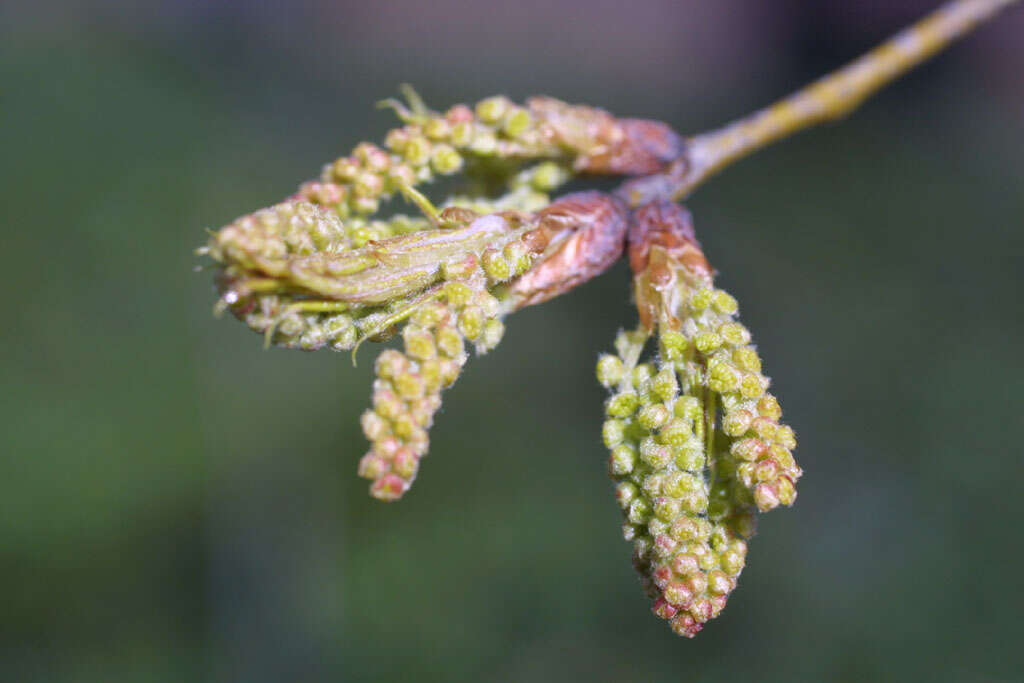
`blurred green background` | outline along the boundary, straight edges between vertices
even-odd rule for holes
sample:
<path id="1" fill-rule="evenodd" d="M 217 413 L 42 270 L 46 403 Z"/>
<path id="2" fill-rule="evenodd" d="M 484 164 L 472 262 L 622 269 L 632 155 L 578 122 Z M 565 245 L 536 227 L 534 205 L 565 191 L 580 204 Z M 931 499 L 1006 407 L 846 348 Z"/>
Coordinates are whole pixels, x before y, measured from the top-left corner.
<path id="1" fill-rule="evenodd" d="M 1019 8 L 896 85 L 844 123 L 802 135 L 742 163 L 701 190 L 689 203 L 707 253 L 740 303 L 801 444 L 796 455 L 806 470 L 796 508 L 764 516 L 738 590 L 723 615 L 693 641 L 678 640 L 650 611 L 631 568 L 599 436 L 603 393 L 593 378 L 594 361 L 620 327 L 634 324 L 622 265 L 575 293 L 510 319 L 506 339 L 494 353 L 471 363 L 435 423 L 431 453 L 411 494 L 396 506 L 372 501 L 354 470 L 364 447 L 357 419 L 368 398 L 372 349 L 354 369 L 344 354 L 263 351 L 260 339 L 231 318 L 213 319 L 210 274 L 192 272 L 205 229 L 282 198 L 361 139 L 379 139 L 393 120 L 371 106 L 408 80 L 436 107 L 502 92 L 518 99 L 537 92 L 665 121 L 693 133 L 755 108 L 842 63 L 934 5 L 930 2 L 690 1 L 549 3 L 391 2 L 167 2 L 49 2 L 0 5 L 0 206 L 6 281 L 0 367 L 0 679 L 7 681 L 1003 681 L 1024 680 L 1019 500 L 1021 493 L 1020 416 L 1024 217 L 1024 12 Z"/>

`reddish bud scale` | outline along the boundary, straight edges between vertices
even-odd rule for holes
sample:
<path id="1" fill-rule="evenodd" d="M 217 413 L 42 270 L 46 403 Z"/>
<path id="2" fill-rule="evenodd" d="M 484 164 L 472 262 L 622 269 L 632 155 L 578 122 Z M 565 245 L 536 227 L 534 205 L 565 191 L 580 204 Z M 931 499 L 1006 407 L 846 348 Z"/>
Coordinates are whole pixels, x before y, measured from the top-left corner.
<path id="1" fill-rule="evenodd" d="M 582 192 L 565 196 L 537 214 L 538 227 L 523 237 L 533 249 L 553 248 L 539 262 L 514 282 L 511 289 L 518 308 L 541 303 L 566 292 L 602 273 L 616 261 L 622 253 L 627 225 L 624 206 L 612 197 L 596 192 Z"/>

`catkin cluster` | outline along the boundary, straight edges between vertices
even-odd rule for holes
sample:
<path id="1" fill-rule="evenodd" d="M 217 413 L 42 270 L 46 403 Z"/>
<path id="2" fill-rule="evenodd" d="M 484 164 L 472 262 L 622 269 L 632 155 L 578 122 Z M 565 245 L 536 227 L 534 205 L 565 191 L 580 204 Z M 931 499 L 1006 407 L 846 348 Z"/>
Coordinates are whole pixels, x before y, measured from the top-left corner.
<path id="1" fill-rule="evenodd" d="M 616 498 L 624 513 L 623 537 L 634 544 L 633 561 L 658 616 L 668 620 L 679 635 L 694 636 L 705 622 L 721 613 L 745 563 L 746 540 L 753 532 L 752 518 L 742 506 L 734 505 L 730 496 L 717 500 L 713 510 L 711 504 L 721 484 L 709 476 L 715 460 L 709 451 L 708 396 L 698 377 L 690 372 L 689 341 L 681 333 L 667 332 L 659 337 L 660 352 L 655 362 L 637 362 L 646 340 L 645 333 L 620 333 L 617 355 L 603 355 L 598 362 L 598 378 L 604 385 L 615 390 L 607 404 L 602 438 L 611 452 L 609 471 L 616 484 Z"/>
<path id="2" fill-rule="evenodd" d="M 682 141 L 670 128 L 659 122 L 616 118 L 601 109 L 569 104 L 547 97 L 533 97 L 521 106 L 502 96 L 486 98 L 472 107 L 459 103 L 442 113 L 429 110 L 415 93 L 406 88 L 407 104 L 392 99 L 383 103 L 394 108 L 404 125 L 386 133 L 383 148 L 368 142 L 358 144 L 350 154 L 325 165 L 319 179 L 301 185 L 299 195 L 318 204 L 334 208 L 341 217 L 373 215 L 383 201 L 405 187 L 414 187 L 440 176 L 457 174 L 469 164 L 481 175 L 502 174 L 526 161 L 548 161 L 529 169 L 524 177 L 519 177 L 518 186 L 544 195 L 571 178 L 569 170 L 580 172 L 641 174 L 657 172 L 664 163 L 678 156 Z"/>
<path id="3" fill-rule="evenodd" d="M 791 428 L 778 423 L 782 409 L 771 394 L 748 330 L 736 320 L 737 302 L 730 294 L 713 287 L 711 270 L 693 237 L 688 215 L 673 204 L 637 211 L 630 230 L 631 261 L 636 275 L 634 287 L 642 321 L 639 331 L 619 334 L 615 353 L 599 357 L 597 379 L 613 392 L 606 403 L 603 439 L 610 452 L 609 470 L 625 520 L 622 533 L 634 546 L 634 562 L 657 615 L 669 621 L 674 632 L 691 638 L 723 609 L 743 567 L 749 538 L 755 533 L 755 512 L 792 504 L 796 495 L 794 484 L 801 474 L 790 453 L 796 442 Z M 657 349 L 653 358 L 642 363 L 643 352 L 654 337 Z"/>
<path id="4" fill-rule="evenodd" d="M 371 449 L 359 463 L 359 475 L 373 481 L 369 492 L 376 498 L 389 501 L 399 498 L 411 485 L 417 473 L 420 459 L 426 454 L 429 444 L 428 433 L 434 414 L 441 405 L 441 391 L 454 383 L 467 359 L 466 340 L 474 343 L 478 353 L 484 353 L 498 344 L 504 332 L 504 324 L 498 319 L 499 301 L 485 290 L 458 281 L 445 284 L 438 299 L 418 307 L 402 332 L 404 352 L 388 348 L 380 354 L 375 365 L 376 379 L 373 385 L 372 408 L 363 413 L 361 423 L 365 436 L 371 443 Z"/>
<path id="5" fill-rule="evenodd" d="M 623 253 L 628 211 L 622 200 L 597 192 L 576 193 L 552 202 L 548 194 L 579 173 L 638 175 L 658 172 L 681 153 L 683 140 L 662 122 L 617 118 L 602 110 L 537 96 L 520 105 L 501 95 L 441 112 L 431 111 L 410 88 L 405 91 L 407 102 L 388 101 L 403 123 L 385 135 L 383 146 L 362 141 L 349 154 L 325 165 L 319 179 L 302 184 L 298 192 L 281 203 L 244 216 L 214 232 L 202 251 L 218 262 L 219 310 L 228 310 L 264 337 L 266 344 L 301 349 L 356 350 L 364 340 L 385 341 L 401 332 L 404 350 L 386 350 L 377 362 L 371 409 L 363 416 L 362 427 L 372 446 L 358 467 L 361 475 L 372 480 L 371 494 L 383 500 L 395 500 L 407 490 L 428 447 L 427 432 L 440 405 L 440 392 L 454 382 L 467 359 L 467 341 L 483 354 L 500 340 L 505 314 L 563 293 L 607 269 Z M 436 206 L 417 189 L 437 178 L 459 174 L 466 182 Z M 382 214 L 383 203 L 401 193 L 422 215 Z"/>
<path id="6" fill-rule="evenodd" d="M 359 246 L 333 210 L 297 199 L 242 217 L 213 235 L 206 250 L 221 263 L 222 304 L 273 344 L 292 348 L 350 350 L 366 339 L 384 340 L 402 331 L 405 352 L 386 350 L 378 361 L 371 408 L 361 422 L 372 447 L 359 466 L 359 474 L 372 480 L 371 495 L 383 500 L 396 500 L 410 487 L 428 445 L 427 432 L 440 405 L 440 392 L 454 382 L 467 359 L 466 341 L 482 354 L 495 346 L 505 331 L 501 318 L 515 307 L 542 299 L 559 286 L 558 272 L 545 268 L 545 277 L 522 281 L 516 290 L 507 285 L 527 272 L 550 247 L 555 256 L 576 245 L 574 238 L 603 230 L 604 222 L 622 223 L 617 202 L 596 192 L 568 196 L 534 213 L 507 211 L 480 216 L 468 207 L 449 207 L 430 219 L 437 227 Z M 614 228 L 620 242 L 625 229 Z M 605 251 L 622 251 L 613 244 Z M 578 280 L 585 270 L 571 273 Z"/>

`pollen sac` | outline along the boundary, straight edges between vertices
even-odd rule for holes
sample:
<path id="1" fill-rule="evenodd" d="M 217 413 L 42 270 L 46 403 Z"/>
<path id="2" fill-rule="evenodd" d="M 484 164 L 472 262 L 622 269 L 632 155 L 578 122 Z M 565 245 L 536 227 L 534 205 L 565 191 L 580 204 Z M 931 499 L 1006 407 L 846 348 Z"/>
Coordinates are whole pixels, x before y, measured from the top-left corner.
<path id="1" fill-rule="evenodd" d="M 696 241 L 688 212 L 673 204 L 663 203 L 641 208 L 632 216 L 628 239 L 635 295 L 641 321 L 638 331 L 618 334 L 615 354 L 602 354 L 597 365 L 597 379 L 612 392 L 605 405 L 604 442 L 611 453 L 609 470 L 625 520 L 624 537 L 634 545 L 633 561 L 657 616 L 667 620 L 675 633 L 691 638 L 722 611 L 746 562 L 747 543 L 756 530 L 755 513 L 794 503 L 800 471 L 791 454 L 796 442 L 791 428 L 779 422 L 782 412 L 778 400 L 771 394 L 749 331 L 737 320 L 737 299 L 713 286 L 713 273 Z M 645 351 L 653 346 L 653 356 L 645 360 Z"/>

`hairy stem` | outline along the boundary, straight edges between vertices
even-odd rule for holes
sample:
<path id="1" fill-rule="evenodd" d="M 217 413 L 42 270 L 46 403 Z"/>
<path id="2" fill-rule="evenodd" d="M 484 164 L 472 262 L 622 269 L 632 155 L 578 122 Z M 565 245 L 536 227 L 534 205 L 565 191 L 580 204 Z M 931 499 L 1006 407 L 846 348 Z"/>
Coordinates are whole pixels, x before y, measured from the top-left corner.
<path id="1" fill-rule="evenodd" d="M 619 191 L 620 196 L 635 207 L 663 197 L 681 201 L 708 178 L 732 163 L 776 141 L 809 127 L 840 118 L 851 112 L 868 97 L 969 32 L 981 23 L 1019 0 L 953 0 L 847 65 L 768 107 L 713 131 L 697 135 L 688 140 L 682 157 L 671 165 L 665 173 L 627 182 Z"/>

